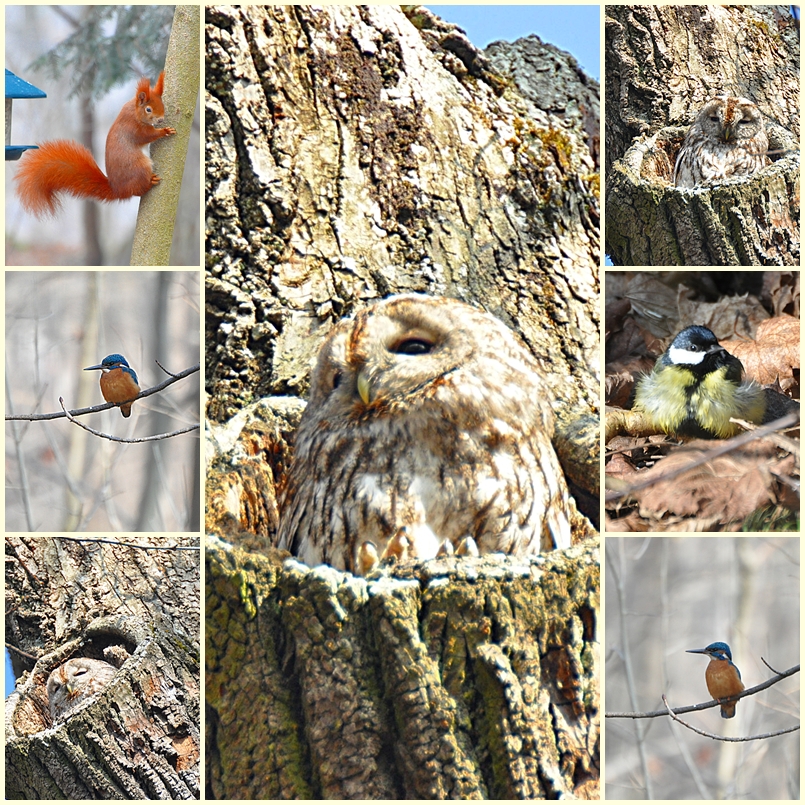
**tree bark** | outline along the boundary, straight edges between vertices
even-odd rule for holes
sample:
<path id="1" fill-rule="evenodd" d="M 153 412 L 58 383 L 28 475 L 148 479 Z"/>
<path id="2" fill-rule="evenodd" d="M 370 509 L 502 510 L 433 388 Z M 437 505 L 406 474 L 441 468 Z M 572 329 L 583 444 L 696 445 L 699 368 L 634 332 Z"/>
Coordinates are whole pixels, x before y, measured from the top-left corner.
<path id="1" fill-rule="evenodd" d="M 484 55 L 459 30 L 418 7 L 362 6 L 207 8 L 207 255 L 206 320 L 208 415 L 207 530 L 232 545 L 209 538 L 207 552 L 207 794 L 223 798 L 550 797 L 562 792 L 590 796 L 598 778 L 597 549 L 595 541 L 531 561 L 483 558 L 394 568 L 394 578 L 370 582 L 324 568 L 308 570 L 272 548 L 279 518 L 277 491 L 287 471 L 313 359 L 332 324 L 372 300 L 395 293 L 422 291 L 477 302 L 518 331 L 535 356 L 557 406 L 556 449 L 580 507 L 598 514 L 598 297 L 599 229 L 590 81 L 577 80 L 578 103 L 554 93 L 542 110 L 526 85 L 529 60 L 548 58 L 533 41 Z"/>
<path id="2" fill-rule="evenodd" d="M 519 69 L 500 75 L 457 29 L 419 7 L 406 18 L 396 6 L 207 8 L 207 255 L 206 318 L 208 419 L 231 432 L 244 424 L 233 415 L 258 400 L 279 395 L 304 396 L 317 349 L 334 322 L 370 300 L 400 292 L 425 291 L 477 302 L 518 331 L 536 357 L 557 407 L 556 449 L 575 492 L 598 498 L 598 249 L 597 182 L 585 129 L 576 109 L 566 120 L 538 108 L 518 90 Z M 236 521 L 252 501 L 231 494 L 228 506 Z M 590 87 L 579 82 L 579 98 L 586 98 Z"/>
<path id="3" fill-rule="evenodd" d="M 799 37 L 790 15 L 773 7 L 741 6 L 606 6 L 607 135 L 606 146 L 607 194 L 607 251 L 617 265 L 799 265 Z M 708 98 L 725 93 L 747 97 L 756 103 L 763 114 L 769 136 L 772 165 L 744 180 L 734 179 L 717 186 L 680 190 L 672 185 L 673 166 L 685 132 Z"/>
<path id="4" fill-rule="evenodd" d="M 491 555 L 473 560 L 453 557 L 397 568 L 395 573 L 370 582 L 323 566 L 314 569 L 242 551 L 214 540 L 206 548 L 207 603 L 207 796 L 216 798 L 287 799 L 297 798 L 350 799 L 542 799 L 560 796 L 597 797 L 599 722 L 599 667 L 597 637 L 599 589 L 598 549 L 594 542 L 529 560 Z"/>
<path id="5" fill-rule="evenodd" d="M 197 550 L 153 550 L 55 538 L 6 536 L 6 640 L 18 678 L 16 689 L 6 702 L 6 799 L 189 799 L 199 797 L 199 571 Z M 54 725 L 52 721 L 45 684 L 51 671 L 70 658 L 87 657 L 112 663 L 119 671 L 98 696 Z M 178 545 L 189 546 L 187 538 L 177 537 Z"/>

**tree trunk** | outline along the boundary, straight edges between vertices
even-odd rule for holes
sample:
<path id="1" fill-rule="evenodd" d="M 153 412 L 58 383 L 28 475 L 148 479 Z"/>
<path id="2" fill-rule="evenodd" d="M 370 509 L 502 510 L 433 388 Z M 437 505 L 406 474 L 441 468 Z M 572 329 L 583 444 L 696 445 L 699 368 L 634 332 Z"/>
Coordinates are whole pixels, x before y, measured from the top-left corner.
<path id="1" fill-rule="evenodd" d="M 589 543 L 525 561 L 495 555 L 473 560 L 452 557 L 398 568 L 395 575 L 369 582 L 324 566 L 311 570 L 296 562 L 286 563 L 212 542 L 206 550 L 206 612 L 207 796 L 222 799 L 402 799 L 539 799 L 563 797 L 597 798 L 599 733 L 599 664 L 597 643 L 599 572 L 597 544 Z"/>
<path id="2" fill-rule="evenodd" d="M 18 679 L 15 691 L 6 701 L 6 799 L 191 799 L 199 796 L 199 571 L 197 550 L 147 549 L 56 538 L 6 536 L 6 639 Z M 65 717 L 52 719 L 46 687 L 49 673 L 69 659 L 89 658 L 110 663 L 119 670 L 98 695 Z M 189 539 L 179 537 L 174 542 L 189 548 Z"/>
<path id="3" fill-rule="evenodd" d="M 597 547 L 594 541 L 540 559 L 454 559 L 394 568 L 395 579 L 371 583 L 328 569 L 286 564 L 273 546 L 279 519 L 277 488 L 285 476 L 314 356 L 333 323 L 372 300 L 396 293 L 423 291 L 477 302 L 518 331 L 535 356 L 557 406 L 556 449 L 581 509 L 597 520 L 599 465 L 597 144 L 591 86 L 568 62 L 544 109 L 528 82 L 529 62 L 549 57 L 534 40 L 481 54 L 459 30 L 421 7 L 363 6 L 249 6 L 207 8 L 207 365 L 208 415 L 207 530 L 240 548 L 210 540 L 207 551 L 207 700 L 209 797 L 551 797 L 560 792 L 588 796 L 598 781 Z"/>
<path id="4" fill-rule="evenodd" d="M 749 6 L 606 6 L 607 142 L 607 251 L 617 265 L 799 265 L 799 36 L 791 16 L 778 8 Z M 673 167 L 683 135 L 708 98 L 725 93 L 749 98 L 761 109 L 769 137 L 771 166 L 743 180 L 734 179 L 720 185 L 683 191 L 673 186 Z"/>

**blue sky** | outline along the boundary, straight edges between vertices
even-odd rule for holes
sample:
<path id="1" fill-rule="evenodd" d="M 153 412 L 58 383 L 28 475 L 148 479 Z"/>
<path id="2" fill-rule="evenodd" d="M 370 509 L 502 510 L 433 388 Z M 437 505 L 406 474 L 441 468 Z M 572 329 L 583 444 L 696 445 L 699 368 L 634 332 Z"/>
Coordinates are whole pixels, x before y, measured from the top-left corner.
<path id="1" fill-rule="evenodd" d="M 496 40 L 511 41 L 535 33 L 544 41 L 572 54 L 587 74 L 600 81 L 600 5 L 427 5 L 429 9 L 445 20 L 455 23 L 465 30 L 473 44 L 481 48 Z"/>

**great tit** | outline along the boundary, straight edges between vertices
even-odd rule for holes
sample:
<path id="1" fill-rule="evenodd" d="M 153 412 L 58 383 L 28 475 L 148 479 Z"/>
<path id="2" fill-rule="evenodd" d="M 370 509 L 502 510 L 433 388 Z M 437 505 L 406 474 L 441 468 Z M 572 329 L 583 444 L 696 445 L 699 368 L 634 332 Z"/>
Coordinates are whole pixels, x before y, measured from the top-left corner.
<path id="1" fill-rule="evenodd" d="M 743 380 L 743 367 L 739 359 L 728 353 L 719 343 L 712 331 L 705 327 L 694 325 L 684 329 L 676 336 L 668 349 L 657 361 L 651 373 L 644 376 L 637 383 L 633 409 L 643 413 L 658 430 L 670 434 L 703 438 L 727 438 L 740 432 L 740 427 L 729 421 L 731 417 L 743 419 L 758 424 L 763 423 L 766 406 L 764 391 L 760 385 L 750 380 Z"/>

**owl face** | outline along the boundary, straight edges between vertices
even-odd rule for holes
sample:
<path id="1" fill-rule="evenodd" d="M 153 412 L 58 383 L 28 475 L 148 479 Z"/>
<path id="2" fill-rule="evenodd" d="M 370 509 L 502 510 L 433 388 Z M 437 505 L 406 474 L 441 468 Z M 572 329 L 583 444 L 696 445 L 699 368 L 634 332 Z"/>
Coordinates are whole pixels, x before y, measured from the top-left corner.
<path id="1" fill-rule="evenodd" d="M 748 140 L 754 138 L 763 128 L 763 119 L 756 105 L 748 99 L 741 97 L 721 96 L 711 100 L 704 106 L 697 119 L 701 124 L 702 130 L 715 140 L 724 143 L 729 143 L 738 140 Z"/>
<path id="2" fill-rule="evenodd" d="M 539 552 L 540 548 L 570 544 L 567 489 L 552 446 L 553 412 L 535 360 L 516 335 L 497 318 L 456 300 L 413 294 L 383 299 L 337 325 L 323 345 L 312 377 L 309 403 L 296 434 L 295 451 L 281 507 L 278 544 L 313 565 L 325 562 L 350 571 L 362 566 L 361 557 L 392 551 L 419 558 L 433 558 L 447 541 L 456 546 L 470 536 L 482 551 L 497 550 L 514 553 Z"/>
<path id="3" fill-rule="evenodd" d="M 312 379 L 309 408 L 325 420 L 334 417 L 360 418 L 370 413 L 382 417 L 383 412 L 416 399 L 422 400 L 435 392 L 434 384 L 461 367 L 469 357 L 473 336 L 452 310 L 438 312 L 420 296 L 412 295 L 393 298 L 360 312 L 353 319 L 339 324 L 322 347 Z M 467 311 L 476 312 L 467 305 Z"/>
<path id="4" fill-rule="evenodd" d="M 688 188 L 719 183 L 732 177 L 750 175 L 762 169 L 768 162 L 768 138 L 766 134 L 762 115 L 756 105 L 746 98 L 724 95 L 708 101 L 699 113 L 686 135 L 678 153 L 674 174 L 674 182 L 677 187 Z"/>
<path id="5" fill-rule="evenodd" d="M 112 678 L 118 669 L 106 662 L 89 658 L 73 658 L 53 670 L 49 676 L 46 686 L 51 713 L 54 721 L 64 717 L 86 700 L 100 691 Z"/>

